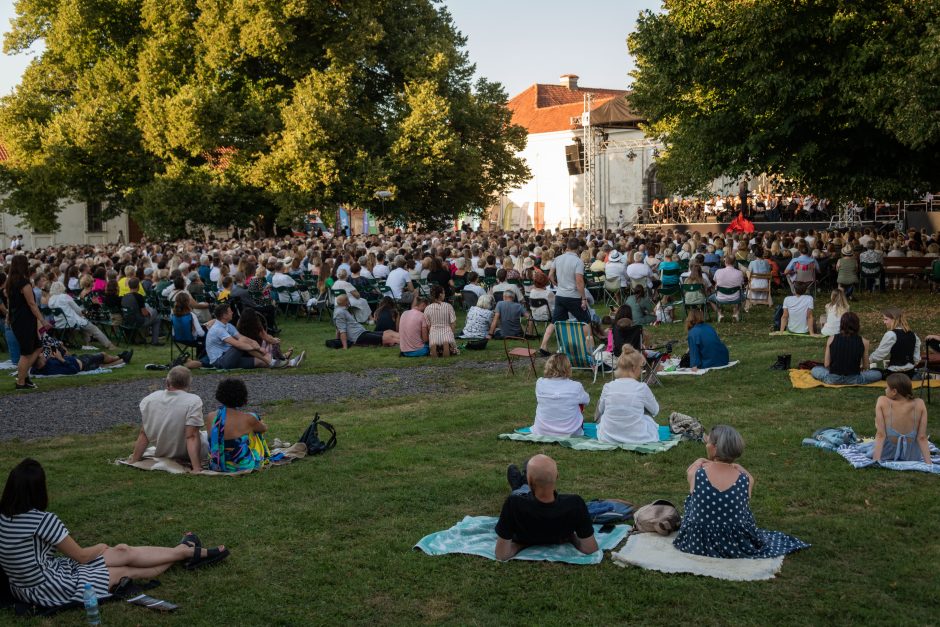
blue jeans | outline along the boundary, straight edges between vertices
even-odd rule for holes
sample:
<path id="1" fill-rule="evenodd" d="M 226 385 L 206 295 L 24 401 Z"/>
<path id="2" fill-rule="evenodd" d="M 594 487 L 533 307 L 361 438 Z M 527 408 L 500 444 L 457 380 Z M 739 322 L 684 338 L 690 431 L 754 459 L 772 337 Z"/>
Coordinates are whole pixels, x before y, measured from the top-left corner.
<path id="1" fill-rule="evenodd" d="M 4 324 L 2 320 L 0 320 L 0 328 L 2 328 L 10 356 L 10 360 L 12 364 L 16 365 L 20 357 L 20 351 L 18 342 L 15 335 L 11 329 Z"/>
<path id="2" fill-rule="evenodd" d="M 403 357 L 421 357 L 430 355 L 429 347 L 426 343 L 422 348 L 411 351 L 404 352 L 400 352 Z"/>
<path id="3" fill-rule="evenodd" d="M 531 492 L 531 490 L 528 484 L 526 484 L 512 491 L 510 495 L 523 495 L 527 494 Z"/>
<path id="4" fill-rule="evenodd" d="M 862 385 L 876 382 L 881 380 L 881 373 L 876 370 L 866 370 L 862 371 L 857 375 L 839 375 L 830 373 L 824 366 L 817 366 L 812 369 L 811 374 L 814 379 L 821 381 L 826 384 L 835 385 Z"/>

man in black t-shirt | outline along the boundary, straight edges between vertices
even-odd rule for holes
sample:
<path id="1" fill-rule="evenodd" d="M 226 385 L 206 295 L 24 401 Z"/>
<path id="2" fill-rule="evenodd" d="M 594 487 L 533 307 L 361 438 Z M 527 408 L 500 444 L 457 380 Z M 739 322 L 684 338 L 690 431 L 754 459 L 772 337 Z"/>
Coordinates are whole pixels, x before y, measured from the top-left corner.
<path id="1" fill-rule="evenodd" d="M 572 543 L 581 553 L 590 554 L 598 550 L 593 527 L 585 502 L 580 496 L 571 494 L 558 494 L 555 490 L 557 479 L 557 464 L 547 455 L 536 455 L 529 460 L 526 469 L 527 484 L 523 482 L 522 475 L 515 466 L 510 466 L 509 477 L 513 492 L 505 501 L 496 527 L 497 539 L 495 551 L 496 558 L 501 561 L 507 560 L 529 545 Z"/>

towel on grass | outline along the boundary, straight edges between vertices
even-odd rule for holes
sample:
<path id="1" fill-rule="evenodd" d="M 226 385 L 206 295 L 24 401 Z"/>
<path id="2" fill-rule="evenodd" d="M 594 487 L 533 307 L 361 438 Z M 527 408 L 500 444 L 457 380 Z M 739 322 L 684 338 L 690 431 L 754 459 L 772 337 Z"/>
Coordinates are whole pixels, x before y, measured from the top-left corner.
<path id="1" fill-rule="evenodd" d="M 679 359 L 672 358 L 663 363 L 665 369 L 656 372 L 656 377 L 688 375 L 700 376 L 712 371 L 730 368 L 738 364 L 739 360 L 732 361 L 723 366 L 708 368 L 700 368 L 696 370 L 689 368 L 678 368 Z M 671 370 L 668 368 L 674 368 Z"/>
<path id="2" fill-rule="evenodd" d="M 915 461 L 885 461 L 877 462 L 871 459 L 864 451 L 859 445 L 850 445 L 841 447 L 834 451 L 848 461 L 855 469 L 871 467 L 902 471 L 916 471 L 934 474 L 940 474 L 940 452 L 931 442 L 930 449 L 932 464 Z"/>
<path id="3" fill-rule="evenodd" d="M 499 434 L 497 439 L 543 443 L 554 443 L 574 450 L 607 451 L 620 449 L 645 454 L 651 454 L 663 452 L 670 449 L 679 444 L 682 436 L 674 435 L 668 440 L 655 442 L 635 444 L 621 444 L 602 442 L 596 439 L 596 423 L 584 423 L 583 428 L 585 436 L 552 436 L 531 434 L 530 426 L 518 429 L 511 433 Z"/>
<path id="4" fill-rule="evenodd" d="M 495 527 L 498 518 L 489 516 L 465 516 L 463 520 L 446 530 L 430 534 L 421 539 L 414 547 L 431 556 L 457 553 L 475 555 L 495 560 L 495 546 L 497 539 Z M 511 559 L 517 560 L 563 562 L 578 565 L 597 564 L 603 560 L 603 550 L 611 550 L 621 542 L 631 528 L 626 525 L 618 525 L 608 533 L 600 533 L 601 525 L 595 525 L 595 535 L 599 548 L 598 552 L 588 555 L 582 553 L 569 543 L 564 544 L 531 546 L 522 550 Z"/>
<path id="5" fill-rule="evenodd" d="M 789 374 L 792 387 L 799 389 L 808 389 L 818 387 L 836 388 L 857 387 L 886 388 L 886 381 L 880 381 L 868 384 L 844 385 L 838 385 L 826 384 L 813 378 L 810 370 L 796 369 L 790 369 Z M 936 388 L 940 387 L 940 379 L 931 379 L 928 384 L 932 388 Z M 927 382 L 921 381 L 912 381 L 912 386 L 915 390 L 921 387 Z"/>
<path id="6" fill-rule="evenodd" d="M 17 368 L 16 364 L 14 364 L 9 360 L 4 361 L 0 362 L 0 370 L 12 370 Z"/>
<path id="7" fill-rule="evenodd" d="M 171 458 L 159 457 L 154 457 L 155 447 L 151 446 L 146 450 L 142 459 L 137 462 L 132 463 L 125 459 L 117 459 L 115 464 L 128 466 L 147 471 L 161 471 L 173 474 L 189 474 L 190 467 Z M 271 447 L 271 456 L 283 455 L 276 461 L 272 461 L 263 468 L 266 468 L 288 464 L 307 455 L 307 446 L 303 443 L 299 443 L 289 446 Z M 219 472 L 204 469 L 199 476 L 238 476 L 248 474 L 256 470 L 249 470 L 237 472 Z"/>
<path id="8" fill-rule="evenodd" d="M 677 533 L 665 537 L 655 533 L 639 533 L 630 535 L 625 546 L 618 551 L 611 554 L 613 562 L 622 567 L 630 565 L 666 573 L 685 573 L 735 581 L 753 581 L 773 579 L 782 567 L 784 557 L 752 559 L 745 558 L 735 559 L 716 558 L 683 553 L 672 545 Z"/>

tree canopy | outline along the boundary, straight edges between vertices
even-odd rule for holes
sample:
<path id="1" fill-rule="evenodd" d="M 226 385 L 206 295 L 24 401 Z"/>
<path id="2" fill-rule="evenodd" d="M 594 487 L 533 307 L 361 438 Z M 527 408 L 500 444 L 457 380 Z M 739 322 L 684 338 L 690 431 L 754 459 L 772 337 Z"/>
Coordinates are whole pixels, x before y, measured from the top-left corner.
<path id="1" fill-rule="evenodd" d="M 916 191 L 940 188 L 940 2 L 917 0 L 663 0 L 664 13 L 643 12 L 627 44 L 636 59 L 632 103 L 648 120 L 647 132 L 664 141 L 668 149 L 661 154 L 659 173 L 669 187 L 688 194 L 700 190 L 716 177 L 764 173 L 782 176 L 809 191 L 837 199 L 857 197 L 908 198 Z"/>
<path id="2" fill-rule="evenodd" d="M 245 226 L 258 217 L 285 224 L 315 208 L 330 216 L 338 205 L 365 208 L 378 217 L 438 225 L 461 214 L 480 214 L 499 193 L 526 180 L 529 171 L 516 153 L 525 146 L 525 129 L 512 124 L 503 87 L 482 78 L 474 83 L 463 40 L 445 9 L 432 0 L 16 0 L 16 16 L 3 45 L 8 54 L 21 53 L 41 39 L 46 49 L 28 67 L 18 88 L 0 101 L 0 138 L 12 157 L 0 165 L 0 190 L 8 192 L 1 206 L 41 230 L 55 228 L 61 198 L 106 203 L 106 218 L 128 209 L 149 234 L 181 235 L 190 223 L 215 227 Z M 394 194 L 384 205 L 373 196 L 379 188 Z"/>

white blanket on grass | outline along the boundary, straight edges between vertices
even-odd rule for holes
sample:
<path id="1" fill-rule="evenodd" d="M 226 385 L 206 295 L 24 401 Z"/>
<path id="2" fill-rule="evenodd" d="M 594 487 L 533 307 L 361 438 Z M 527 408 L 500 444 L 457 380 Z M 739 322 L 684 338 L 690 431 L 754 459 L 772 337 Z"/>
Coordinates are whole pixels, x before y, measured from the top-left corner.
<path id="1" fill-rule="evenodd" d="M 665 536 L 654 533 L 636 533 L 629 536 L 626 544 L 619 551 L 611 553 L 611 559 L 620 567 L 634 566 L 666 573 L 686 573 L 734 581 L 753 581 L 773 579 L 782 567 L 784 557 L 752 559 L 729 559 L 700 556 L 681 552 L 672 545 L 677 533 Z"/>
<path id="2" fill-rule="evenodd" d="M 738 364 L 739 360 L 732 361 L 726 365 L 717 367 L 700 369 L 694 370 L 690 368 L 678 368 L 679 359 L 670 359 L 663 363 L 666 368 L 675 367 L 675 370 L 665 370 L 657 371 L 656 377 L 669 376 L 691 375 L 698 376 L 703 375 L 711 371 L 725 369 L 732 367 Z"/>

